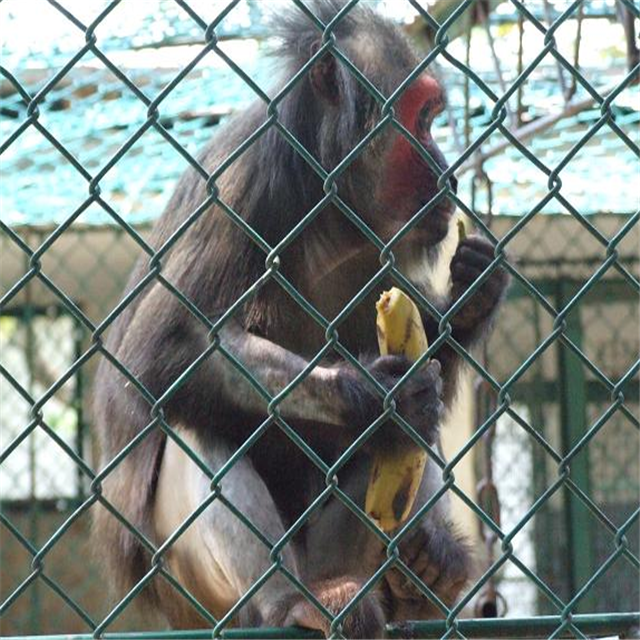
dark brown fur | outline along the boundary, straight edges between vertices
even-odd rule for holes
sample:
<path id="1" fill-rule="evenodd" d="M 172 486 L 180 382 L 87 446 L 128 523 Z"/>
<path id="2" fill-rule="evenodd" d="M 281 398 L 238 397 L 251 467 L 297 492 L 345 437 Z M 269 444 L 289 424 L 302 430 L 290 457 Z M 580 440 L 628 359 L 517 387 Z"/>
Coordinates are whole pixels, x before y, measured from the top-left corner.
<path id="1" fill-rule="evenodd" d="M 325 195 L 322 180 L 273 125 L 210 186 L 195 170 L 187 170 L 152 234 L 151 245 L 158 251 L 196 211 L 202 209 L 159 262 L 161 276 L 184 295 L 212 324 L 267 273 L 266 254 L 219 206 L 202 206 L 214 192 L 273 248 Z M 153 519 L 157 480 L 162 469 L 166 438 L 160 421 L 194 436 L 199 452 L 214 470 L 267 418 L 267 404 L 218 350 L 203 361 L 164 403 L 156 407 L 105 357 L 101 361 L 95 384 L 95 416 L 105 465 L 153 421 L 155 426 L 103 482 L 103 496 L 154 544 L 161 544 Z M 157 279 L 136 290 L 150 268 L 146 258 L 136 267 L 126 291 L 138 293 L 110 327 L 105 347 L 157 400 L 212 343 L 206 326 Z M 273 396 L 280 392 L 326 344 L 325 328 L 314 322 L 273 277 L 267 279 L 218 333 L 223 348 L 243 362 Z M 327 205 L 279 255 L 278 273 L 330 322 L 380 269 L 379 253 L 333 202 Z M 381 117 L 380 108 L 337 59 L 327 53 L 278 106 L 278 120 L 328 172 L 338 165 Z M 388 126 L 337 179 L 338 195 L 386 242 L 437 192 L 437 173 Z M 282 417 L 330 465 L 381 412 L 381 398 L 369 383 L 334 349 L 279 407 Z M 385 555 L 365 531 L 352 534 L 362 526 L 335 500 L 330 500 L 285 550 L 285 559 L 334 614 L 343 608 Z M 231 494 L 236 488 L 246 510 L 272 528 L 275 543 L 326 486 L 324 476 L 274 423 L 243 458 L 243 467 L 222 481 Z M 336 44 L 385 96 L 389 96 L 413 69 L 418 60 L 397 28 L 359 5 L 335 27 Z M 446 504 L 441 500 L 401 548 L 417 571 L 448 603 L 454 600 L 469 575 L 468 552 L 449 525 Z M 459 358 L 450 346 L 443 345 L 434 360 L 404 385 L 397 397 L 398 411 L 431 443 L 437 442 L 442 403 L 449 406 L 455 391 Z M 361 359 L 375 378 L 390 389 L 406 371 L 409 364 L 401 358 L 377 358 L 374 300 L 392 282 L 385 280 L 371 288 L 370 294 L 337 327 L 340 346 Z M 96 516 L 96 541 L 105 553 L 105 564 L 123 593 L 135 586 L 150 570 L 150 555 L 138 539 L 103 507 Z M 347 632 L 355 637 L 372 637 L 399 612 L 433 616 L 433 606 L 390 572 L 387 584 L 379 584 L 380 596 L 367 596 L 347 620 Z M 303 623 L 327 630 L 284 580 L 275 577 L 237 617 L 241 624 Z M 401 267 L 436 261 L 439 244 L 447 232 L 453 205 L 443 196 L 394 250 Z M 506 285 L 506 275 L 498 269 L 452 321 L 454 339 L 467 348 L 483 339 Z M 452 263 L 450 295 L 436 300 L 427 282 L 414 282 L 440 311 L 445 311 L 491 263 L 493 247 L 475 235 L 462 242 Z M 218 541 L 232 540 L 223 547 L 234 569 L 249 586 L 256 568 L 269 563 L 265 549 L 233 543 L 245 530 L 216 505 L 215 517 L 203 515 L 198 526 Z M 209 173 L 267 120 L 265 104 L 256 104 L 227 124 L 203 151 L 198 161 Z M 286 83 L 320 46 L 322 35 L 302 13 L 290 14 L 280 24 Z M 448 167 L 428 131 L 428 121 L 416 122 L 416 107 L 441 102 L 436 81 L 425 77 L 423 85 L 396 105 L 399 119 L 416 134 L 441 171 Z M 407 438 L 390 422 L 339 472 L 340 486 L 360 501 L 366 481 L 369 451 Z M 153 579 L 145 593 L 176 625 L 197 627 L 205 623 L 159 579 Z M 313 10 L 326 24 L 344 4 L 335 0 L 315 2 Z M 274 505 L 262 514 L 252 492 L 265 492 Z M 437 320 L 424 314 L 430 343 L 438 336 Z M 425 480 L 422 501 L 435 490 Z M 197 494 L 207 496 L 208 479 Z"/>

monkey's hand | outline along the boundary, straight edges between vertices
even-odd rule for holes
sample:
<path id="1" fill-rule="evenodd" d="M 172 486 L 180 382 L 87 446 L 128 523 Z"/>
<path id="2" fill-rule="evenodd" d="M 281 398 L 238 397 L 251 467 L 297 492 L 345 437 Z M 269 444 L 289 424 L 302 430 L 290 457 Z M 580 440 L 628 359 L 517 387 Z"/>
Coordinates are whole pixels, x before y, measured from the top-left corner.
<path id="1" fill-rule="evenodd" d="M 508 274 L 502 267 L 498 267 L 485 279 L 478 289 L 452 318 L 451 323 L 454 331 L 467 333 L 472 342 L 475 332 L 482 332 L 484 321 L 490 319 L 503 297 L 507 288 L 509 280 Z M 450 265 L 451 281 L 451 304 L 455 303 L 478 279 L 494 259 L 494 247 L 490 241 L 478 235 L 473 235 L 462 240 L 459 244 Z"/>
<path id="2" fill-rule="evenodd" d="M 439 425 L 445 407 L 441 399 L 443 386 L 440 363 L 433 358 L 412 374 L 398 390 L 394 398 L 396 402 L 396 412 L 403 417 L 430 445 L 435 442 L 439 432 Z M 406 373 L 413 363 L 403 356 L 388 356 L 377 357 L 368 368 L 371 374 L 390 392 Z M 384 424 L 377 430 L 374 442 L 375 446 L 386 447 L 395 446 L 399 428 Z M 365 411 L 367 426 L 383 412 L 383 402 L 379 395 L 370 392 L 365 403 Z"/>
<path id="3" fill-rule="evenodd" d="M 445 605 L 450 606 L 454 603 L 471 576 L 472 564 L 468 547 L 464 540 L 455 534 L 451 525 L 446 522 L 434 522 L 425 519 L 400 545 L 400 558 L 422 582 L 427 587 L 436 594 Z M 413 581 L 408 578 L 398 569 L 392 569 L 385 575 L 391 602 L 394 620 L 441 617 L 442 613 L 423 593 Z"/>

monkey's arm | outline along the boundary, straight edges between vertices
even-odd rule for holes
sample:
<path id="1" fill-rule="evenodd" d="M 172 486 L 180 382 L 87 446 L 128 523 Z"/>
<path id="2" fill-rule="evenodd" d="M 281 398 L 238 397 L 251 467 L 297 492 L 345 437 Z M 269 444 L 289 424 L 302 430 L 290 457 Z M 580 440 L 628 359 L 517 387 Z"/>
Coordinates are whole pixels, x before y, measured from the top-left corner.
<path id="1" fill-rule="evenodd" d="M 464 349 L 469 350 L 486 339 L 489 334 L 495 313 L 506 292 L 509 279 L 505 269 L 499 268 L 494 270 L 469 299 L 451 318 L 452 336 Z M 427 295 L 439 311 L 444 314 L 472 286 L 494 259 L 494 248 L 490 241 L 477 235 L 466 238 L 460 242 L 450 265 L 451 283 L 449 296 L 434 300 L 432 295 Z M 448 407 L 457 385 L 457 375 L 463 358 L 448 344 L 444 344 L 434 356 L 441 361 L 444 384 L 444 400 Z M 430 344 L 439 336 L 438 321 L 428 314 L 423 313 L 423 320 Z"/>
<path id="2" fill-rule="evenodd" d="M 235 320 L 228 321 L 219 332 L 220 347 L 212 350 L 207 328 L 180 306 L 170 294 L 158 286 L 141 303 L 116 356 L 157 399 L 167 395 L 162 405 L 170 424 L 181 424 L 205 431 L 212 429 L 229 430 L 221 435 L 245 439 L 268 413 L 269 398 L 277 397 L 295 380 L 297 385 L 276 405 L 282 418 L 309 422 L 327 427 L 308 429 L 309 443 L 326 441 L 327 437 L 334 437 L 349 443 L 382 413 L 382 399 L 357 371 L 348 364 L 329 367 L 317 365 L 310 369 L 308 361 L 271 341 L 248 332 Z M 425 367 L 415 379 L 405 384 L 398 398 L 400 413 L 430 440 L 440 410 L 438 392 L 439 367 Z M 404 374 L 408 365 L 402 358 L 386 357 L 367 363 L 369 370 L 387 389 L 391 389 Z M 232 360 L 242 365 L 254 380 L 254 384 Z M 130 385 L 125 385 L 129 394 L 140 394 Z M 269 395 L 267 399 L 255 387 L 259 386 Z"/>
<path id="3" fill-rule="evenodd" d="M 316 365 L 304 378 L 299 380 L 293 389 L 278 406 L 283 417 L 317 422 L 346 427 L 353 407 L 352 403 L 358 401 L 358 390 L 350 387 L 349 377 L 342 369 Z M 221 331 L 222 346 L 241 362 L 272 398 L 279 394 L 306 370 L 309 364 L 306 360 L 269 340 L 245 331 L 238 323 L 231 323 Z M 266 413 L 267 405 L 265 399 L 251 387 L 246 377 L 238 369 L 219 358 L 212 360 L 210 374 L 219 380 L 223 396 L 244 411 L 261 414 Z"/>
<path id="4" fill-rule="evenodd" d="M 177 419 L 198 423 L 211 423 L 216 415 L 231 412 L 246 414 L 266 415 L 268 402 L 230 359 L 236 360 L 272 398 L 276 396 L 304 371 L 307 361 L 270 341 L 247 332 L 233 319 L 226 323 L 219 332 L 220 347 L 215 349 L 206 357 L 201 357 L 211 346 L 206 327 L 177 307 L 165 291 L 153 291 L 142 303 L 120 349 L 117 356 L 156 398 L 162 397 L 175 383 L 175 389 L 167 399 L 166 412 Z M 283 417 L 317 421 L 334 425 L 347 425 L 348 409 L 345 399 L 348 394 L 348 380 L 338 369 L 316 366 L 278 406 Z M 189 374 L 182 381 L 178 380 L 191 367 Z"/>

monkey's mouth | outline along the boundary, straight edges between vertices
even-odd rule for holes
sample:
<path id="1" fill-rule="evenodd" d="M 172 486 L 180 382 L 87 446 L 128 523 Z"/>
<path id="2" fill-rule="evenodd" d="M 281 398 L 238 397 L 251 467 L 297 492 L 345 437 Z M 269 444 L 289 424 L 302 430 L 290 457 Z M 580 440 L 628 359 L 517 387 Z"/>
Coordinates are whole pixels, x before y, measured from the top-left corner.
<path id="1" fill-rule="evenodd" d="M 419 227 L 428 227 L 433 224 L 438 224 L 438 221 L 448 224 L 456 210 L 456 205 L 450 198 L 445 198 L 424 212 L 425 207 L 429 202 L 429 200 L 419 201 L 419 208 L 414 217 L 419 216 Z"/>
<path id="2" fill-rule="evenodd" d="M 426 212 L 425 217 L 429 216 L 431 214 L 441 215 L 444 216 L 451 217 L 456 210 L 456 206 L 454 202 L 449 198 L 445 198 L 433 206 L 432 206 L 430 210 Z M 425 207 L 428 203 L 428 201 L 420 202 L 421 209 Z"/>
<path id="3" fill-rule="evenodd" d="M 418 242 L 422 244 L 435 245 L 442 241 L 448 234 L 451 220 L 456 208 L 452 201 L 445 200 L 432 207 L 427 211 L 423 211 L 424 205 L 417 206 L 414 214 L 403 219 L 390 220 L 384 236 L 389 239 L 402 232 L 410 242 Z"/>
<path id="4" fill-rule="evenodd" d="M 452 200 L 446 198 L 424 212 L 424 209 L 429 201 L 420 202 L 416 212 L 408 223 L 413 229 L 409 232 L 414 238 L 433 243 L 439 242 L 445 238 L 449 230 L 450 223 L 457 207 Z"/>
<path id="5" fill-rule="evenodd" d="M 391 215 L 387 216 L 384 229 L 379 229 L 382 237 L 388 240 L 401 232 L 416 240 L 430 244 L 439 242 L 447 235 L 451 221 L 456 209 L 455 203 L 450 198 L 444 198 L 426 210 L 425 206 L 431 202 L 431 198 L 416 197 L 412 204 L 407 203 L 404 207 L 396 209 L 390 208 Z"/>

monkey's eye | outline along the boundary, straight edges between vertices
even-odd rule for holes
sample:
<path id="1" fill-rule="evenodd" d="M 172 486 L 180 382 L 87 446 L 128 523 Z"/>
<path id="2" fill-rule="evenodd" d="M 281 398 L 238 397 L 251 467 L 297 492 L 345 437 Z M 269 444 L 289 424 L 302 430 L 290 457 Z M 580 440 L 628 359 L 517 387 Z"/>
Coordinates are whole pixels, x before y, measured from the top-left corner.
<path id="1" fill-rule="evenodd" d="M 433 117 L 432 106 L 430 103 L 426 103 L 419 112 L 417 124 L 417 130 L 420 135 L 428 134 L 432 123 Z"/>

